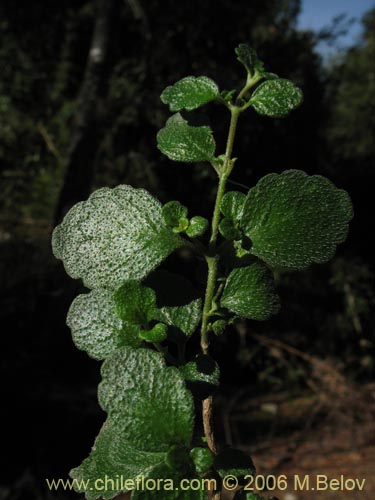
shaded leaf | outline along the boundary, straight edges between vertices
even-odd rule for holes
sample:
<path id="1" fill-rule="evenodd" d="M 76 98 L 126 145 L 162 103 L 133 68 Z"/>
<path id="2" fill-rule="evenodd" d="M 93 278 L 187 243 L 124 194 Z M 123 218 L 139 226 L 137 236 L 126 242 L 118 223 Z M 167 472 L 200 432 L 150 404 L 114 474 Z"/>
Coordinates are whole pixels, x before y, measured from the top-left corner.
<path id="1" fill-rule="evenodd" d="M 241 222 L 241 226 L 244 232 L 252 241 L 252 253 L 272 266 L 294 269 L 302 269 L 313 263 L 325 263 L 333 257 L 337 245 L 345 240 L 348 230 L 348 224 L 353 215 L 351 202 L 347 193 L 343 190 L 338 189 L 327 179 L 321 176 L 309 176 L 300 170 L 290 170 L 279 174 L 270 174 L 261 179 L 248 193 Z"/>
<path id="2" fill-rule="evenodd" d="M 191 111 L 215 99 L 219 94 L 219 90 L 217 84 L 212 80 L 204 76 L 198 77 L 188 76 L 175 83 L 175 84 L 166 88 L 161 95 L 162 102 L 169 105 L 170 111 L 173 112 L 183 110 Z"/>
<path id="3" fill-rule="evenodd" d="M 220 380 L 220 370 L 218 365 L 210 356 L 202 354 L 198 354 L 195 359 L 187 363 L 179 368 L 185 379 L 187 387 L 191 390 L 194 396 L 200 399 L 205 399 L 213 393 L 218 388 Z"/>
<path id="4" fill-rule="evenodd" d="M 160 464 L 154 468 L 147 474 L 145 479 L 162 480 L 162 488 L 153 490 L 144 490 L 140 489 L 133 491 L 131 499 L 134 500 L 208 500 L 208 493 L 206 490 L 187 489 L 189 482 L 180 483 L 184 479 L 190 480 L 194 479 L 198 479 L 198 476 L 192 472 L 184 474 L 175 469 L 172 469 L 165 464 Z"/>
<path id="5" fill-rule="evenodd" d="M 178 227 L 180 223 L 180 219 L 186 219 L 188 214 L 188 209 L 178 201 L 171 201 L 162 206 L 162 211 L 163 219 L 168 226 L 174 227 Z"/>
<path id="6" fill-rule="evenodd" d="M 229 274 L 221 299 L 221 306 L 226 308 L 238 315 L 251 319 L 261 321 L 267 320 L 271 316 L 279 311 L 279 300 L 275 290 L 274 279 L 271 271 L 261 262 L 256 261 L 245 267 L 236 268 Z"/>
<path id="7" fill-rule="evenodd" d="M 73 341 L 78 348 L 87 352 L 92 358 L 100 360 L 110 355 L 118 348 L 124 345 L 129 345 L 135 347 L 139 346 L 141 341 L 138 337 L 138 328 L 123 321 L 117 314 L 115 300 L 113 292 L 105 290 L 95 290 L 87 294 L 82 294 L 75 298 L 70 307 L 67 317 L 67 325 L 71 329 Z"/>
<path id="8" fill-rule="evenodd" d="M 220 208 L 221 211 L 224 216 L 237 222 L 241 218 L 244 204 L 247 196 L 243 193 L 235 191 L 228 191 L 223 197 Z"/>
<path id="9" fill-rule="evenodd" d="M 87 201 L 78 203 L 68 212 L 63 221 L 53 232 L 52 244 L 54 255 L 63 261 L 67 273 L 74 278 L 82 278 L 85 285 L 89 288 L 106 288 L 115 290 L 126 280 L 141 280 L 174 250 L 183 244 L 183 240 L 164 224 L 161 212 L 161 204 L 145 190 L 122 185 L 113 189 L 103 188 L 93 193 Z"/>
<path id="10" fill-rule="evenodd" d="M 201 447 L 195 447 L 190 451 L 190 455 L 194 463 L 197 474 L 205 474 L 210 470 L 213 465 L 214 461 L 214 455 L 210 449 Z"/>
<path id="11" fill-rule="evenodd" d="M 211 128 L 200 121 L 196 121 L 192 119 L 189 121 L 183 117 L 179 112 L 168 120 L 165 127 L 158 132 L 157 137 L 158 147 L 160 151 L 172 160 L 186 162 L 190 162 L 209 161 L 214 155 L 216 147 Z"/>
<path id="12" fill-rule="evenodd" d="M 237 54 L 237 59 L 240 63 L 244 65 L 247 71 L 252 75 L 256 71 L 262 71 L 264 66 L 262 62 L 259 60 L 256 50 L 246 44 L 240 44 L 235 50 L 236 56 Z"/>
<path id="13" fill-rule="evenodd" d="M 150 288 L 143 286 L 138 282 L 132 281 L 123 284 L 115 293 L 117 312 L 121 319 L 129 323 L 137 325 L 145 325 L 156 317 L 156 293 Z"/>
<path id="14" fill-rule="evenodd" d="M 156 292 L 158 310 L 155 318 L 182 331 L 184 335 L 189 336 L 194 332 L 200 322 L 202 302 L 197 292 L 186 278 L 165 271 L 159 270 L 150 275 L 145 283 Z"/>
<path id="15" fill-rule="evenodd" d="M 97 439 L 90 455 L 80 466 L 72 470 L 70 476 L 79 480 L 90 480 L 90 488 L 86 490 L 86 497 L 91 500 L 101 497 L 107 499 L 111 498 L 120 492 L 132 489 L 123 485 L 115 485 L 115 491 L 95 489 L 95 480 L 103 477 L 115 478 L 119 476 L 129 480 L 134 479 L 140 475 L 147 475 L 155 470 L 156 478 L 158 473 L 157 467 L 164 467 L 168 451 L 174 445 L 189 446 L 192 436 L 194 420 L 193 400 L 179 372 L 176 368 L 166 366 L 161 355 L 151 350 L 125 347 L 118 350 L 102 364 L 102 381 L 98 390 L 99 401 L 103 409 L 108 413 L 108 417 Z"/>
<path id="16" fill-rule="evenodd" d="M 273 79 L 264 82 L 254 91 L 249 102 L 259 114 L 272 117 L 282 117 L 288 114 L 302 103 L 303 97 L 302 91 L 291 82 L 291 81 L 283 79 Z"/>

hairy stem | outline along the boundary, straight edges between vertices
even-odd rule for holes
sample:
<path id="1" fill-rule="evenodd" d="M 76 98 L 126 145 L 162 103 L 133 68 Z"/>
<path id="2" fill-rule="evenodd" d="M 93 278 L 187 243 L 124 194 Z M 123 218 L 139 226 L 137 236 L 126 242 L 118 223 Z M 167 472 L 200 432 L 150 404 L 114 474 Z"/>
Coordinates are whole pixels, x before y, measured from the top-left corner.
<path id="1" fill-rule="evenodd" d="M 224 160 L 222 165 L 218 169 L 219 181 L 215 204 L 212 219 L 211 236 L 209 244 L 209 249 L 206 258 L 208 269 L 207 283 L 203 311 L 201 333 L 201 349 L 204 354 L 208 354 L 209 350 L 209 319 L 213 304 L 213 299 L 215 294 L 218 266 L 218 254 L 216 246 L 220 216 L 220 207 L 225 191 L 227 180 L 233 168 L 232 154 L 234 141 L 240 109 L 235 106 L 231 106 L 231 118 Z M 213 424 L 213 398 L 211 396 L 202 402 L 202 414 L 204 431 L 208 446 L 214 454 L 218 453 L 214 435 Z M 220 491 L 213 493 L 213 500 L 220 500 L 221 496 Z"/>

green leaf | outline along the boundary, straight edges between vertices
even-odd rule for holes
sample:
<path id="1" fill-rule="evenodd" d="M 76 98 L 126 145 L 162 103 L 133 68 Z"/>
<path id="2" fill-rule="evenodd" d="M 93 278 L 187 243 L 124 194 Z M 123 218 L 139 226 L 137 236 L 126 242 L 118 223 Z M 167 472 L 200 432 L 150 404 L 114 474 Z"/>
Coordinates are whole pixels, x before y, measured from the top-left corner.
<path id="1" fill-rule="evenodd" d="M 147 279 L 145 283 L 156 292 L 158 310 L 156 314 L 156 319 L 176 328 L 188 337 L 196 330 L 201 318 L 201 312 L 202 302 L 197 292 L 186 278 L 165 271 L 159 270 L 150 275 Z"/>
<path id="2" fill-rule="evenodd" d="M 227 280 L 222 296 L 220 304 L 238 315 L 251 319 L 261 321 L 267 320 L 271 316 L 279 311 L 279 300 L 275 290 L 274 280 L 271 271 L 261 262 L 256 261 L 248 266 L 235 269 L 231 272 Z"/>
<path id="3" fill-rule="evenodd" d="M 133 281 L 124 283 L 116 292 L 115 296 L 117 311 L 119 317 L 126 322 L 137 325 L 145 325 L 156 317 L 156 293 L 150 288 L 144 287 L 139 282 Z"/>
<path id="4" fill-rule="evenodd" d="M 180 367 L 180 370 L 184 377 L 188 388 L 192 391 L 193 395 L 200 399 L 205 399 L 213 393 L 218 388 L 220 380 L 220 371 L 218 365 L 210 356 L 202 354 L 198 354 L 193 361 L 191 361 Z"/>
<path id="5" fill-rule="evenodd" d="M 165 127 L 158 132 L 157 137 L 158 147 L 160 151 L 172 160 L 186 162 L 191 162 L 210 161 L 214 156 L 216 147 L 211 128 L 203 124 L 201 120 L 195 120 L 191 117 L 189 122 L 179 112 L 168 119 Z"/>
<path id="6" fill-rule="evenodd" d="M 180 223 L 180 218 L 186 219 L 188 214 L 188 209 L 178 201 L 171 201 L 167 203 L 162 207 L 162 212 L 163 218 L 165 222 L 168 226 L 174 227 L 178 227 Z"/>
<path id="7" fill-rule="evenodd" d="M 215 99 L 219 95 L 219 91 L 218 87 L 214 81 L 204 76 L 198 77 L 189 76 L 177 82 L 173 85 L 166 88 L 161 95 L 161 99 L 164 104 L 169 104 L 169 107 L 172 112 L 183 110 L 191 111 Z"/>
<path id="8" fill-rule="evenodd" d="M 151 350 L 122 347 L 103 363 L 102 370 L 103 379 L 99 387 L 98 395 L 101 406 L 108 413 L 108 417 L 97 439 L 89 457 L 78 467 L 71 471 L 71 477 L 79 480 L 90 480 L 90 487 L 94 487 L 96 478 L 113 478 L 120 477 L 131 480 L 140 475 L 148 475 L 152 472 L 157 475 L 159 467 L 165 467 L 167 455 L 173 445 L 184 447 L 189 446 L 192 436 L 194 421 L 194 412 L 192 396 L 186 388 L 183 378 L 175 367 L 166 367 L 161 355 Z M 107 499 L 111 498 L 120 492 L 132 489 L 123 485 L 115 485 L 114 491 L 88 488 L 85 495 L 89 500 L 101 497 Z"/>
<path id="9" fill-rule="evenodd" d="M 191 238 L 196 238 L 201 236 L 207 231 L 209 224 L 208 220 L 206 218 L 199 216 L 195 216 L 191 218 L 188 228 L 186 230 L 186 234 Z"/>
<path id="10" fill-rule="evenodd" d="M 140 338 L 148 342 L 153 343 L 158 343 L 162 342 L 167 339 L 167 327 L 165 324 L 161 323 L 157 323 L 156 325 L 149 330 L 142 330 L 139 335 Z"/>
<path id="11" fill-rule="evenodd" d="M 95 290 L 87 294 L 82 294 L 75 298 L 70 307 L 67 317 L 67 325 L 71 329 L 73 341 L 78 348 L 87 352 L 92 358 L 100 360 L 105 358 L 111 354 L 118 348 L 124 345 L 129 345 L 135 347 L 139 346 L 141 342 L 138 336 L 138 329 L 122 320 L 117 313 L 115 300 L 113 292 L 106 290 Z"/>
<path id="12" fill-rule="evenodd" d="M 223 197 L 220 208 L 221 211 L 224 216 L 235 221 L 239 221 L 241 218 L 244 204 L 247 196 L 243 193 L 234 191 L 228 191 Z"/>
<path id="13" fill-rule="evenodd" d="M 281 267 L 293 269 L 302 269 L 313 263 L 325 263 L 333 257 L 337 245 L 345 240 L 348 230 L 348 224 L 353 215 L 352 206 L 349 196 L 344 190 L 337 189 L 329 180 L 321 176 L 309 176 L 300 170 L 290 170 L 279 174 L 270 174 L 261 179 L 256 186 L 249 191 L 244 208 L 241 224 L 243 231 L 252 241 L 252 253 L 273 267 Z"/>
<path id="14" fill-rule="evenodd" d="M 53 232 L 52 244 L 54 255 L 63 261 L 67 273 L 74 278 L 82 278 L 85 286 L 92 289 L 101 288 L 116 290 L 125 280 L 140 280 L 156 267 L 174 250 L 183 244 L 183 240 L 164 224 L 162 217 L 161 204 L 145 190 L 122 185 L 113 189 L 103 188 L 93 193 L 87 201 L 78 203 L 68 212 L 63 221 Z"/>
<path id="15" fill-rule="evenodd" d="M 264 65 L 259 59 L 255 49 L 250 47 L 246 44 L 240 44 L 235 50 L 236 55 L 239 62 L 244 65 L 249 74 L 253 75 L 255 71 L 262 72 Z"/>
<path id="16" fill-rule="evenodd" d="M 274 79 L 263 82 L 253 93 L 249 102 L 259 114 L 271 117 L 282 117 L 288 114 L 302 103 L 303 97 L 302 91 L 291 82 L 291 81 L 283 79 Z"/>
<path id="17" fill-rule="evenodd" d="M 210 449 L 201 447 L 195 447 L 190 451 L 190 455 L 194 463 L 197 474 L 205 474 L 210 470 L 213 465 L 214 461 L 214 455 Z"/>
<path id="18" fill-rule="evenodd" d="M 240 450 L 232 448 L 227 448 L 221 452 L 215 457 L 214 466 L 215 469 L 222 478 L 224 478 L 229 475 L 234 476 L 238 479 L 240 484 L 247 484 L 249 479 L 244 477 L 255 474 L 255 467 L 250 456 Z"/>
<path id="19" fill-rule="evenodd" d="M 107 477 L 113 479 L 121 477 L 125 480 L 134 480 L 138 476 L 143 475 L 159 464 L 164 463 L 166 452 L 156 451 L 144 450 L 144 446 L 137 447 L 129 444 L 128 439 L 128 434 L 119 430 L 117 426 L 111 421 L 107 420 L 104 424 L 96 440 L 89 457 L 84 460 L 80 466 L 75 468 L 70 471 L 70 477 L 76 480 L 74 484 L 76 492 L 84 492 L 87 500 L 104 499 L 110 499 L 116 497 L 120 492 L 133 489 L 131 484 L 114 484 L 113 487 L 109 481 L 105 489 L 103 484 L 100 480 L 104 480 Z M 84 488 L 84 482 L 88 481 L 88 487 Z M 96 482 L 99 478 L 99 483 Z"/>
<path id="20" fill-rule="evenodd" d="M 239 238 L 240 234 L 238 229 L 235 226 L 232 219 L 225 217 L 220 221 L 219 226 L 219 231 L 222 236 L 226 239 L 229 240 L 233 240 Z"/>
<path id="21" fill-rule="evenodd" d="M 189 481 L 199 477 L 193 472 L 183 474 L 178 470 L 173 470 L 165 464 L 160 464 L 151 470 L 145 477 L 145 484 L 147 480 L 160 480 L 160 488 L 151 490 L 146 488 L 133 491 L 131 500 L 208 500 L 208 490 L 196 489 L 197 485 L 197 482 L 193 483 L 194 488 L 185 489 L 189 487 L 189 482 L 180 483 L 183 479 Z"/>

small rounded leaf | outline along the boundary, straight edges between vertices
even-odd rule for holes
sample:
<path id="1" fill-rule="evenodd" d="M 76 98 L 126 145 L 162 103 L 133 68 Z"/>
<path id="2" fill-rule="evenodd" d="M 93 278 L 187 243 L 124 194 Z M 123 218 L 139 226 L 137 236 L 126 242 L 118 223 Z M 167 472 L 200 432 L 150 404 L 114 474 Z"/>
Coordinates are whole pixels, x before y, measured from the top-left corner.
<path id="1" fill-rule="evenodd" d="M 224 216 L 237 222 L 241 218 L 244 204 L 247 196 L 243 193 L 235 191 L 230 191 L 225 194 L 221 202 L 220 210 Z"/>
<path id="2" fill-rule="evenodd" d="M 302 269 L 313 263 L 325 263 L 333 257 L 337 245 L 345 240 L 348 232 L 348 224 L 353 215 L 351 200 L 345 191 L 337 188 L 327 179 L 319 175 L 309 176 L 300 170 L 291 170 L 278 174 L 270 174 L 262 178 L 255 187 L 249 191 L 245 204 L 242 218 L 240 223 L 243 231 L 252 241 L 251 253 L 274 267 L 280 267 L 292 269 Z"/>
<path id="3" fill-rule="evenodd" d="M 235 227 L 232 219 L 225 217 L 220 221 L 219 226 L 219 231 L 220 233 L 225 239 L 230 240 L 234 240 L 239 238 L 240 234 L 239 230 Z"/>
<path id="4" fill-rule="evenodd" d="M 214 455 L 210 449 L 201 447 L 195 447 L 190 451 L 190 455 L 194 463 L 197 474 L 205 474 L 210 470 L 213 465 L 214 461 Z"/>
<path id="5" fill-rule="evenodd" d="M 214 156 L 216 144 L 210 127 L 194 120 L 188 121 L 178 112 L 168 120 L 165 127 L 158 132 L 157 137 L 158 149 L 171 160 L 185 162 L 198 162 L 211 160 Z"/>
<path id="6" fill-rule="evenodd" d="M 278 296 L 275 289 L 274 279 L 271 271 L 261 262 L 256 261 L 247 266 L 234 269 L 229 275 L 222 295 L 220 304 L 236 314 L 253 320 L 264 321 L 268 319 L 279 311 L 280 306 Z"/>
<path id="7" fill-rule="evenodd" d="M 189 76 L 177 82 L 173 85 L 166 88 L 161 95 L 162 102 L 169 105 L 170 111 L 173 112 L 183 110 L 191 111 L 215 99 L 219 95 L 219 91 L 218 87 L 214 81 L 204 76 L 198 77 Z"/>
<path id="8" fill-rule="evenodd" d="M 302 103 L 303 97 L 302 91 L 291 82 L 291 81 L 283 79 L 274 79 L 263 82 L 254 92 L 250 100 L 250 103 L 259 114 L 271 117 L 282 117 L 288 114 Z"/>
<path id="9" fill-rule="evenodd" d="M 207 231 L 209 224 L 208 220 L 206 218 L 199 216 L 193 216 L 195 217 L 191 218 L 190 223 L 187 229 L 186 230 L 186 234 L 191 238 L 196 238 L 201 236 Z"/>
<path id="10" fill-rule="evenodd" d="M 163 218 L 165 222 L 168 226 L 174 227 L 178 227 L 180 222 L 180 218 L 187 218 L 188 213 L 188 209 L 178 201 L 171 201 L 167 203 L 162 207 L 162 212 Z"/>

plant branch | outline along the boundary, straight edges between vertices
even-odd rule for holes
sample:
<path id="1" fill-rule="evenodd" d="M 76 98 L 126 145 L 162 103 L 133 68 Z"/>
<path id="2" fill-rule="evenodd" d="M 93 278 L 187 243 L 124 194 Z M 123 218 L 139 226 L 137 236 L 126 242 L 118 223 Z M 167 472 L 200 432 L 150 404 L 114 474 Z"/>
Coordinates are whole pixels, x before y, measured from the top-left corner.
<path id="1" fill-rule="evenodd" d="M 241 111 L 237 106 L 230 106 L 231 117 L 224 160 L 220 168 L 216 168 L 219 178 L 219 182 L 212 219 L 211 234 L 208 251 L 206 255 L 206 260 L 208 268 L 208 274 L 204 305 L 203 309 L 201 333 L 201 348 L 203 353 L 207 355 L 209 351 L 209 320 L 215 294 L 219 258 L 216 246 L 220 216 L 220 207 L 225 191 L 227 180 L 233 168 L 234 162 L 231 158 L 232 154 L 238 119 Z M 204 431 L 208 446 L 213 453 L 217 454 L 217 448 L 214 435 L 213 424 L 213 398 L 210 396 L 202 402 L 202 415 Z M 213 492 L 213 499 L 220 500 L 221 496 L 221 491 Z"/>

